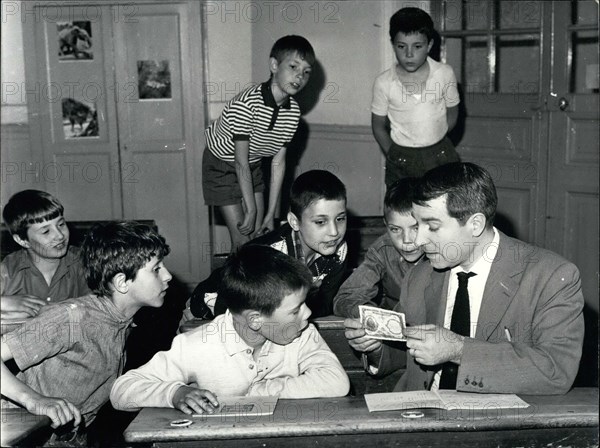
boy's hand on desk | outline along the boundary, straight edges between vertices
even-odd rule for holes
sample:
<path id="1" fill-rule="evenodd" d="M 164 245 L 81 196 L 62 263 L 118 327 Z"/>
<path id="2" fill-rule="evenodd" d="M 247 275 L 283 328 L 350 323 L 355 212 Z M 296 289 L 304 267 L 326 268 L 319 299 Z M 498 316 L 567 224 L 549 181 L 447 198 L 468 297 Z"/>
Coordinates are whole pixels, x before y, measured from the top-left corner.
<path id="1" fill-rule="evenodd" d="M 372 352 L 379 349 L 382 345 L 381 341 L 372 338 L 366 335 L 366 333 L 359 319 L 348 318 L 344 320 L 345 332 L 345 336 L 347 339 L 350 346 L 355 350 L 365 353 Z"/>
<path id="2" fill-rule="evenodd" d="M 215 395 L 208 390 L 187 386 L 181 386 L 175 393 L 172 400 L 174 407 L 189 415 L 194 414 L 200 414 L 207 413 L 211 414 L 219 407 L 219 403 Z"/>
<path id="3" fill-rule="evenodd" d="M 22 313 L 26 315 L 32 317 L 37 315 L 40 308 L 45 305 L 47 301 L 36 296 L 30 295 L 12 295 L 8 296 L 2 296 L 1 301 L 1 306 L 4 317 L 5 312 L 8 318 L 8 312 L 13 313 Z M 9 317 L 16 317 L 14 314 Z"/>
<path id="4" fill-rule="evenodd" d="M 73 420 L 74 426 L 78 426 L 81 422 L 81 414 L 77 407 L 68 401 L 60 398 L 49 397 L 39 396 L 41 397 L 23 403 L 27 410 L 34 415 L 47 415 L 52 421 L 51 428 L 56 428 L 64 425 Z"/>

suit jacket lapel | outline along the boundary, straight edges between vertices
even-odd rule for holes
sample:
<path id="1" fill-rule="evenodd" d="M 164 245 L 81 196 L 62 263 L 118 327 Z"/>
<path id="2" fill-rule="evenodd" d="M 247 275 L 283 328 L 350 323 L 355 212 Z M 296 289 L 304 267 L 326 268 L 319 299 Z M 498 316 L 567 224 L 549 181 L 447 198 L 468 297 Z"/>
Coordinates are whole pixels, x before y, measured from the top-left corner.
<path id="1" fill-rule="evenodd" d="M 515 245 L 516 241 L 499 232 L 500 235 L 499 246 L 496 256 L 492 264 L 485 287 L 477 325 L 476 336 L 477 339 L 488 340 L 490 336 L 494 333 L 499 323 L 513 299 L 519 284 L 516 276 L 523 271 L 523 265 L 518 263 L 515 259 L 516 250 Z"/>
<path id="2" fill-rule="evenodd" d="M 433 270 L 431 277 L 431 283 L 425 288 L 426 314 L 426 323 L 434 323 L 443 326 L 446 306 L 448 283 L 447 278 L 449 271 L 439 271 Z"/>

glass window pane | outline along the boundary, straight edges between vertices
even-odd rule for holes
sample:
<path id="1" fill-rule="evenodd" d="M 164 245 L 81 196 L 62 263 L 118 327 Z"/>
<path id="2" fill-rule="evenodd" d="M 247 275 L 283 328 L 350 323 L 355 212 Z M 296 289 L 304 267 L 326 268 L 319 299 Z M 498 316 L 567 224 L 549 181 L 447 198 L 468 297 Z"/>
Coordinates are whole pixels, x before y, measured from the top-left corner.
<path id="1" fill-rule="evenodd" d="M 572 24 L 578 25 L 587 24 L 593 24 L 598 25 L 598 1 L 594 0 L 581 0 L 579 1 L 572 1 Z"/>
<path id="2" fill-rule="evenodd" d="M 590 93 L 599 91 L 598 78 L 599 69 L 598 38 L 598 31 L 579 31 L 572 34 L 572 48 L 573 52 L 572 69 L 570 80 L 570 91 L 573 93 Z"/>
<path id="3" fill-rule="evenodd" d="M 539 89 L 539 66 L 540 46 L 538 37 L 533 35 L 518 35 L 516 36 L 503 36 L 497 40 L 497 65 L 496 70 L 498 91 L 504 93 L 536 93 Z"/>
<path id="4" fill-rule="evenodd" d="M 469 30 L 485 30 L 489 29 L 488 18 L 489 8 L 492 3 L 488 0 L 465 0 L 463 7 L 463 17 L 464 29 Z"/>
<path id="5" fill-rule="evenodd" d="M 488 48 L 486 38 L 476 37 L 466 37 L 464 41 L 462 68 L 463 75 L 462 80 L 466 92 L 488 92 L 490 82 L 488 74 Z"/>
<path id="6" fill-rule="evenodd" d="M 538 28 L 540 27 L 541 19 L 541 5 L 539 1 L 501 1 L 499 4 L 498 24 L 500 29 L 529 28 L 533 27 Z"/>

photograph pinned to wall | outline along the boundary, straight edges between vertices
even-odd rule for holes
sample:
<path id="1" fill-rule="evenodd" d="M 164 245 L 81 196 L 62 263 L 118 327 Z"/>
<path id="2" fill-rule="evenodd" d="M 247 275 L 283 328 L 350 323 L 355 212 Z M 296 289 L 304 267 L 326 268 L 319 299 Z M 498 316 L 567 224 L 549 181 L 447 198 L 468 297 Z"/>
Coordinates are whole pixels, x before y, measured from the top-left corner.
<path id="1" fill-rule="evenodd" d="M 71 98 L 62 98 L 62 121 L 64 137 L 66 139 L 89 137 L 98 137 L 99 132 L 96 107 L 95 103 L 88 104 Z"/>
<path id="2" fill-rule="evenodd" d="M 74 21 L 72 22 L 57 22 L 58 40 L 58 56 L 60 61 L 68 60 L 93 59 L 91 21 Z"/>
<path id="3" fill-rule="evenodd" d="M 160 61 L 154 60 L 137 61 L 139 100 L 152 99 L 171 99 L 171 76 L 169 66 L 169 61 L 165 60 Z"/>

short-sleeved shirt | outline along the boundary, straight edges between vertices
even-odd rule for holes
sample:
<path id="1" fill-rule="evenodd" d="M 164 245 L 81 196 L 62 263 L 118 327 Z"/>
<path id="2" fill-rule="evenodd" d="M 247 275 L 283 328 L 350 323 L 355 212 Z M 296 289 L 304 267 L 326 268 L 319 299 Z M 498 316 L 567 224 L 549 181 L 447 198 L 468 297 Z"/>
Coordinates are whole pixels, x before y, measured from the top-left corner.
<path id="1" fill-rule="evenodd" d="M 452 69 L 449 65 L 437 62 L 428 57 L 430 72 L 423 91 L 419 94 L 414 94 L 415 89 L 408 85 L 403 85 L 397 75 L 396 65 L 382 73 L 376 78 L 373 88 L 373 97 L 371 111 L 375 115 L 388 117 L 391 125 L 391 138 L 398 145 L 409 147 L 421 147 L 433 145 L 444 138 L 448 130 L 446 114 L 446 110 L 459 104 L 459 97 L 456 78 Z"/>
<path id="2" fill-rule="evenodd" d="M 126 318 L 110 299 L 90 294 L 79 298 L 70 299 L 40 308 L 38 316 L 27 321 L 19 328 L 3 337 L 11 351 L 15 362 L 21 371 L 17 376 L 23 382 L 44 396 L 65 398 L 79 408 L 88 425 L 94 418 L 98 410 L 109 398 L 110 390 L 114 381 L 122 371 L 124 363 L 124 347 L 128 328 L 133 319 Z"/>
<path id="3" fill-rule="evenodd" d="M 214 156 L 222 160 L 231 162 L 235 160 L 235 140 L 249 141 L 249 163 L 259 162 L 261 158 L 273 156 L 291 141 L 297 129 L 300 117 L 300 109 L 296 100 L 290 97 L 282 105 L 277 105 L 271 91 L 269 81 L 259 85 L 251 87 L 241 92 L 234 98 L 227 103 L 219 118 L 206 129 L 205 134 L 208 148 Z"/>
<path id="4" fill-rule="evenodd" d="M 1 292 L 2 296 L 15 295 L 32 295 L 44 299 L 50 298 L 50 302 L 54 302 L 82 296 L 90 292 L 86 282 L 83 266 L 79 256 L 79 249 L 75 247 L 70 247 L 65 256 L 61 259 L 49 286 L 42 274 L 34 265 L 30 257 L 25 249 L 17 251 L 6 256 L 0 265 Z"/>

